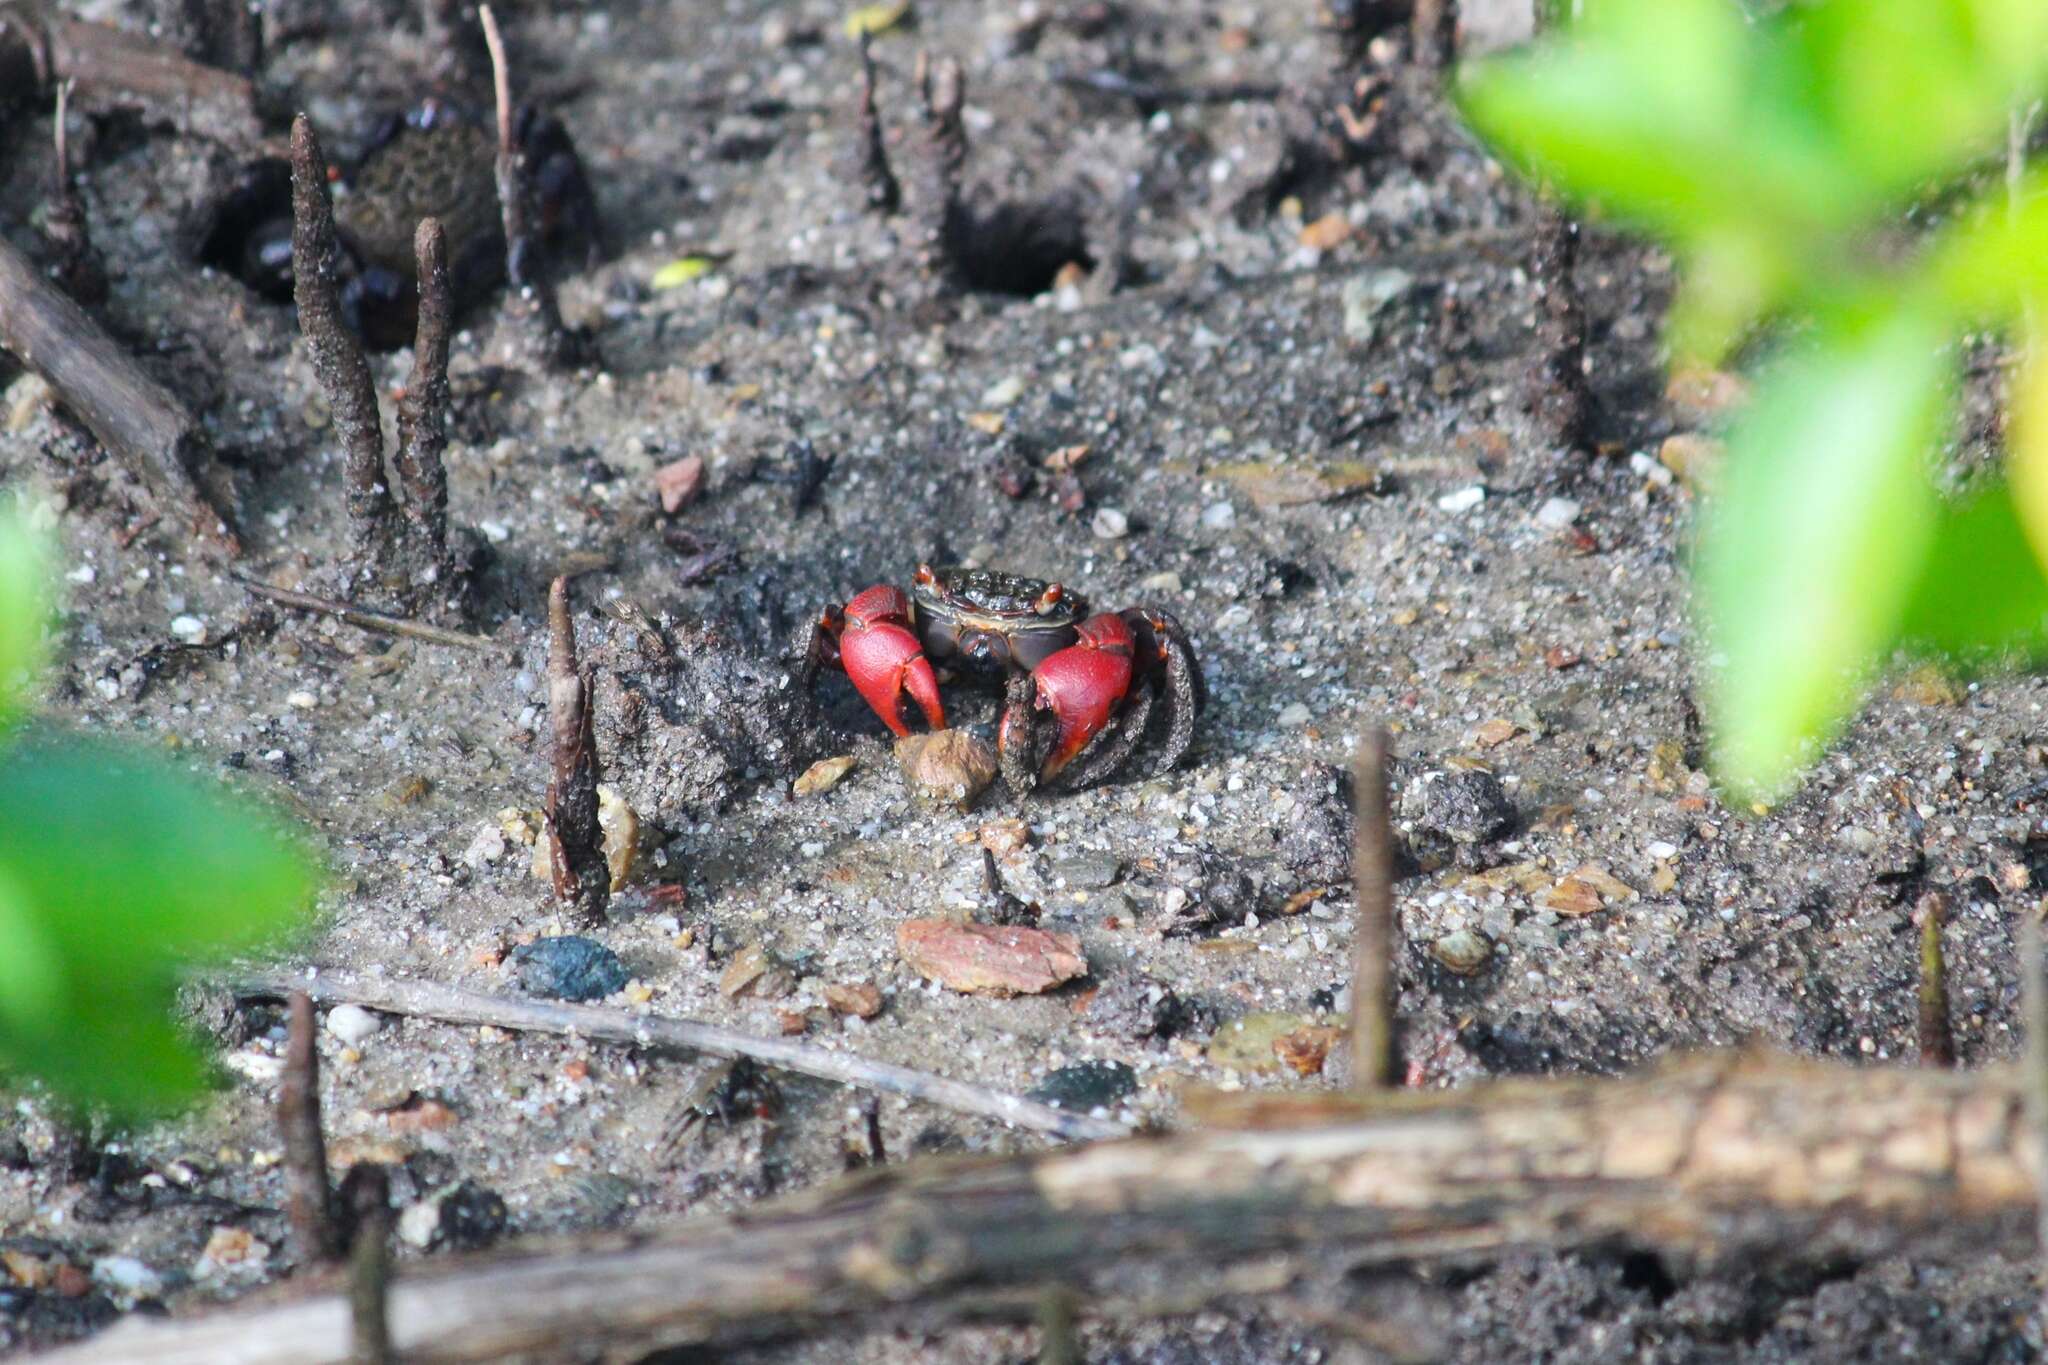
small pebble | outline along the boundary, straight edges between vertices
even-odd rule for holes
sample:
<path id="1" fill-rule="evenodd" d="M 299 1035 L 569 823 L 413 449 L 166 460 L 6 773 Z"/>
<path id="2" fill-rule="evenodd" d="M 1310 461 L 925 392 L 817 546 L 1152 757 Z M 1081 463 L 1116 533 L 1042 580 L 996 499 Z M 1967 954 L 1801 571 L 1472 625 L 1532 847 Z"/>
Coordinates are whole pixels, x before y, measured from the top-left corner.
<path id="1" fill-rule="evenodd" d="M 1288 705 L 1278 715 L 1278 723 L 1284 727 L 1297 728 L 1308 725 L 1312 718 L 1312 712 L 1305 703 L 1296 702 Z"/>
<path id="2" fill-rule="evenodd" d="M 382 1021 L 375 1013 L 358 1005 L 346 1003 L 335 1007 L 328 1012 L 325 1023 L 326 1030 L 350 1047 L 358 1046 L 381 1030 Z"/>
<path id="3" fill-rule="evenodd" d="M 1436 939 L 1431 946 L 1431 953 L 1446 969 L 1460 976 L 1474 975 L 1484 967 L 1492 955 L 1492 945 L 1484 936 L 1469 930 L 1457 930 Z"/>
<path id="4" fill-rule="evenodd" d="M 1472 485 L 1441 496 L 1437 500 L 1437 504 L 1442 511 L 1456 514 L 1468 511 L 1482 504 L 1487 493 L 1483 485 Z"/>
<path id="5" fill-rule="evenodd" d="M 296 690 L 287 694 L 286 701 L 289 706 L 298 709 L 313 709 L 317 704 L 317 697 L 313 692 L 304 690 Z"/>
<path id="6" fill-rule="evenodd" d="M 1112 507 L 1102 507 L 1097 510 L 1092 520 L 1091 529 L 1097 538 L 1108 540 L 1120 539 L 1129 533 L 1128 515 L 1123 511 Z"/>
<path id="7" fill-rule="evenodd" d="M 189 643 L 197 643 L 203 640 L 206 633 L 204 623 L 197 617 L 190 615 L 179 615 L 170 622 L 170 631 L 173 636 Z"/>
<path id="8" fill-rule="evenodd" d="M 1561 497 L 1551 497 L 1539 507 L 1534 516 L 1537 524 L 1548 529 L 1561 530 L 1571 526 L 1581 514 L 1581 505 L 1576 501 Z"/>
<path id="9" fill-rule="evenodd" d="M 1114 1060 L 1084 1062 L 1054 1070 L 1027 1093 L 1027 1098 L 1072 1112 L 1086 1113 L 1099 1108 L 1108 1108 L 1131 1094 L 1138 1087 L 1135 1072 L 1126 1064 Z"/>
<path id="10" fill-rule="evenodd" d="M 542 938 L 514 950 L 510 956 L 520 987 L 532 995 L 575 1002 L 597 1001 L 625 987 L 631 975 L 613 951 L 587 937 L 572 935 Z"/>
<path id="11" fill-rule="evenodd" d="M 1022 377 L 1013 375 L 1005 378 L 988 388 L 981 396 L 981 407 L 997 409 L 1004 408 L 1016 403 L 1025 392 L 1026 384 Z"/>
<path id="12" fill-rule="evenodd" d="M 1220 530 L 1228 530 L 1236 525 L 1236 513 L 1233 505 L 1227 501 L 1219 501 L 1206 507 L 1201 515 L 1201 522 L 1205 528 Z"/>

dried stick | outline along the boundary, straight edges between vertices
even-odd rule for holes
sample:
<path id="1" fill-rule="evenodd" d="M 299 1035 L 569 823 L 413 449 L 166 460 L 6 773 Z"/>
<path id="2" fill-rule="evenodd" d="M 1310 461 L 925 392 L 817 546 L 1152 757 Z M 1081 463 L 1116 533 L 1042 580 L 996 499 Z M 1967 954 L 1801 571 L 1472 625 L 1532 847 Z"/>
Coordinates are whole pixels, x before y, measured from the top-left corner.
<path id="1" fill-rule="evenodd" d="M 1914 915 L 1919 927 L 1919 965 L 1917 1034 L 1921 1061 L 1924 1065 L 1947 1068 L 1956 1065 L 1956 1055 L 1947 988 L 1942 933 L 1947 907 L 1945 898 L 1938 891 L 1929 891 L 1920 898 Z"/>
<path id="2" fill-rule="evenodd" d="M 967 149 L 963 118 L 965 77 L 959 62 L 949 56 L 933 61 L 927 53 L 918 54 L 916 76 L 920 93 L 924 138 L 915 203 L 917 255 L 920 268 L 934 285 L 943 290 L 957 289 L 961 284 L 954 246 L 962 209 L 961 197 Z"/>
<path id="3" fill-rule="evenodd" d="M 1399 1085 L 1400 1079 L 1395 1041 L 1397 985 L 1394 974 L 1395 925 L 1391 832 L 1386 783 L 1387 735 L 1376 726 L 1362 737 L 1354 770 L 1355 834 L 1354 864 L 1355 960 L 1352 987 L 1352 1085 L 1360 1091 Z"/>
<path id="4" fill-rule="evenodd" d="M 167 511 L 186 521 L 202 539 L 230 558 L 241 553 L 234 527 L 198 480 L 212 457 L 204 429 L 173 394 L 145 373 L 97 323 L 7 242 L 0 240 L 0 349 L 5 349 L 48 382 L 60 400 Z"/>
<path id="5" fill-rule="evenodd" d="M 594 673 L 579 671 L 573 622 L 569 607 L 567 577 L 557 577 L 550 587 L 548 609 L 550 645 L 548 664 L 550 722 L 552 734 L 552 773 L 547 798 L 547 821 L 554 892 L 559 900 L 572 907 L 584 925 L 602 925 L 609 898 L 610 870 L 603 848 L 603 837 L 598 818 L 598 764 L 594 738 Z"/>
<path id="6" fill-rule="evenodd" d="M 1880 1257 L 1909 1248 L 1915 1257 L 2030 1246 L 2034 1184 L 2019 1078 L 2010 1067 L 1978 1072 L 1856 1068 L 1747 1052 L 1684 1059 L 1633 1079 L 1516 1080 L 1371 1098 L 1251 1092 L 1218 1098 L 1264 1125 L 1012 1157 L 906 1165 L 860 1173 L 729 1218 L 697 1218 L 658 1232 L 594 1234 L 549 1249 L 427 1265 L 392 1287 L 393 1348 L 408 1359 L 457 1361 L 707 1347 L 855 1324 L 886 1327 L 998 1309 L 1014 1319 L 1031 1314 L 1047 1284 L 1069 1283 L 1084 1305 L 1099 1306 L 1133 1275 L 1172 1280 L 1180 1313 L 1249 1289 L 1229 1268 L 1258 1257 L 1282 1271 L 1466 1261 L 1515 1247 L 1632 1246 L 1745 1267 L 1769 1258 Z M 134 1323 L 48 1360 L 54 1365 L 316 1362 L 345 1359 L 348 1320 L 331 1294 L 180 1322 Z M 1285 1293 L 1291 1273 L 1261 1277 Z"/>
<path id="7" fill-rule="evenodd" d="M 859 51 L 862 68 L 862 80 L 858 115 L 862 150 L 861 173 L 868 209 L 881 214 L 893 214 L 901 205 L 900 186 L 889 164 L 883 128 L 877 113 L 875 98 L 875 67 L 871 53 L 869 32 L 863 26 L 859 40 Z"/>
<path id="8" fill-rule="evenodd" d="M 722 1058 L 749 1058 L 764 1065 L 856 1088 L 891 1093 L 1070 1141 L 1125 1136 L 1131 1131 L 1121 1123 L 1066 1111 L 1019 1096 L 785 1038 L 762 1038 L 706 1023 L 594 1006 L 565 1004 L 489 994 L 431 982 L 361 978 L 324 972 L 258 974 L 235 979 L 233 989 L 244 998 L 277 997 L 302 988 L 322 1005 L 354 1003 L 383 1012 L 467 1025 L 488 1025 L 511 1031 L 565 1034 L 635 1046 L 682 1049 Z"/>
<path id="9" fill-rule="evenodd" d="M 343 1183 L 341 1197 L 353 1220 L 349 1281 L 351 1332 L 350 1365 L 394 1365 L 398 1358 L 391 1346 L 388 1307 L 391 1256 L 389 1243 L 393 1224 L 388 1173 L 382 1164 L 364 1161 L 351 1167 Z"/>
<path id="10" fill-rule="evenodd" d="M 135 110 L 148 122 L 164 124 L 238 148 L 254 148 L 265 135 L 251 82 L 239 75 L 194 61 L 162 43 L 142 35 L 56 14 L 35 0 L 0 5 L 0 70 L 14 70 L 25 47 L 38 82 L 76 80 L 78 101 L 89 113 Z"/>
<path id="11" fill-rule="evenodd" d="M 2048 982 L 2043 975 L 2043 931 L 2038 913 L 2029 910 L 2021 912 L 2018 948 L 2025 1032 L 2021 1077 L 2029 1133 L 2027 1139 L 2035 1173 L 2035 1228 L 2037 1247 L 2048 1247 Z"/>
<path id="12" fill-rule="evenodd" d="M 1539 293 L 1536 335 L 1538 357 L 1528 404 L 1539 438 L 1553 450 L 1581 450 L 1586 444 L 1593 406 L 1584 371 L 1586 322 L 1576 276 L 1580 242 L 1580 225 L 1567 217 L 1546 188 L 1537 212 L 1529 249 L 1528 272 Z M 1566 5 L 1557 0 L 1542 0 L 1537 7 L 1537 36 L 1553 35 L 1564 25 Z"/>
<path id="13" fill-rule="evenodd" d="M 252 594 L 284 606 L 334 617 L 365 631 L 419 640 L 433 644 L 473 650 L 496 649 L 498 643 L 487 637 L 444 629 L 406 618 L 376 612 L 348 603 L 276 586 L 234 574 L 236 581 Z"/>
<path id="14" fill-rule="evenodd" d="M 397 447 L 394 457 L 395 473 L 406 493 L 405 512 L 436 566 L 447 561 L 447 482 L 443 457 L 447 442 L 447 419 L 451 401 L 448 367 L 453 308 L 444 231 L 438 219 L 429 217 L 419 223 L 415 237 L 418 286 L 418 307 L 412 371 L 397 411 Z"/>
<path id="15" fill-rule="evenodd" d="M 95 306 L 107 300 L 108 283 L 101 255 L 92 244 L 85 209 L 73 185 L 68 153 L 67 105 L 74 82 L 68 79 L 57 85 L 55 100 L 53 181 L 43 227 L 44 238 L 57 256 L 56 276 L 68 294 L 85 306 Z"/>
<path id="16" fill-rule="evenodd" d="M 305 991 L 290 992 L 289 1015 L 286 1059 L 278 1102 L 278 1121 L 283 1140 L 288 1219 L 301 1266 L 308 1268 L 338 1259 L 344 1250 L 329 1180 L 320 1111 L 318 1059 L 312 1001 Z"/>
<path id="17" fill-rule="evenodd" d="M 576 348 L 562 320 L 542 242 L 533 223 L 531 171 L 515 136 L 509 67 L 499 27 L 491 6 L 479 5 L 478 10 L 492 64 L 498 138 L 495 173 L 507 253 L 508 309 L 517 324 L 528 333 L 530 346 L 537 358 L 550 366 L 573 361 Z"/>
<path id="18" fill-rule="evenodd" d="M 346 505 L 350 530 L 350 575 L 355 581 L 378 573 L 388 559 L 395 504 L 386 480 L 380 415 L 372 376 L 360 343 L 343 320 L 339 300 L 340 258 L 327 187 L 327 164 L 321 144 L 306 115 L 295 117 L 291 132 L 294 295 L 299 326 L 343 452 Z"/>

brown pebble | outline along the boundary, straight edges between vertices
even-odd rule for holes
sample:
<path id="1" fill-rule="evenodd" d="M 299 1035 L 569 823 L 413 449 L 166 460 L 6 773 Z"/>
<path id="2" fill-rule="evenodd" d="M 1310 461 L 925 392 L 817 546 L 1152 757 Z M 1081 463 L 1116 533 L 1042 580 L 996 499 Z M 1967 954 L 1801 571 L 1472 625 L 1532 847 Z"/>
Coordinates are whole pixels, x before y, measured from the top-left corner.
<path id="1" fill-rule="evenodd" d="M 391 1132 L 401 1134 L 445 1130 L 454 1126 L 459 1120 L 454 1110 L 439 1100 L 416 1096 L 403 1107 L 390 1110 L 386 1115 L 387 1124 Z"/>
<path id="2" fill-rule="evenodd" d="M 825 1002 L 834 1013 L 866 1019 L 873 1019 L 882 1009 L 883 998 L 879 989 L 871 983 L 863 982 L 827 984 L 823 991 Z"/>
<path id="3" fill-rule="evenodd" d="M 915 798 L 930 805 L 951 805 L 963 811 L 971 807 L 993 781 L 997 773 L 997 759 L 993 746 L 969 730 L 950 729 L 927 734 L 912 735 L 896 740 L 896 754 L 906 782 Z"/>
<path id="4" fill-rule="evenodd" d="M 1353 235 L 1353 227 L 1347 217 L 1340 212 L 1331 212 L 1305 225 L 1299 233 L 1299 245 L 1318 251 L 1329 251 L 1342 244 Z"/>
<path id="5" fill-rule="evenodd" d="M 809 1024 L 809 1016 L 801 1010 L 782 1009 L 775 1012 L 781 1033 L 786 1036 L 801 1035 L 807 1031 Z"/>
<path id="6" fill-rule="evenodd" d="M 1545 663 L 1551 669 L 1561 671 L 1575 667 L 1582 662 L 1582 655 L 1577 651 L 1564 646 L 1553 646 L 1545 652 Z"/>
<path id="7" fill-rule="evenodd" d="M 696 501 L 702 492 L 705 476 L 705 464 L 701 457 L 690 454 L 655 470 L 654 478 L 664 514 L 673 515 Z"/>
<path id="8" fill-rule="evenodd" d="M 51 1279 L 52 1287 L 60 1297 L 74 1299 L 82 1297 L 91 1290 L 91 1277 L 84 1269 L 69 1263 L 58 1265 Z"/>
<path id="9" fill-rule="evenodd" d="M 1307 1026 L 1275 1039 L 1272 1046 L 1276 1057 L 1300 1076 L 1320 1075 L 1330 1050 L 1344 1034 L 1342 1030 L 1329 1026 Z"/>

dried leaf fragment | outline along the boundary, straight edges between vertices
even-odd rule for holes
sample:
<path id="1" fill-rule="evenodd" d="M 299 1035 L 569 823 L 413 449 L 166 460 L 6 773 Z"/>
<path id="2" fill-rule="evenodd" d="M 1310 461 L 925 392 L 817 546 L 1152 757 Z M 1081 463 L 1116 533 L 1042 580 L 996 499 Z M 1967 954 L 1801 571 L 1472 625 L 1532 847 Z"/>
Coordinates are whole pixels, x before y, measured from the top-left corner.
<path id="1" fill-rule="evenodd" d="M 903 961 L 926 978 L 959 992 L 1003 996 L 1041 993 L 1087 973 L 1088 967 L 1076 936 L 1021 926 L 1003 926 L 935 919 L 911 919 L 898 925 L 897 950 Z"/>

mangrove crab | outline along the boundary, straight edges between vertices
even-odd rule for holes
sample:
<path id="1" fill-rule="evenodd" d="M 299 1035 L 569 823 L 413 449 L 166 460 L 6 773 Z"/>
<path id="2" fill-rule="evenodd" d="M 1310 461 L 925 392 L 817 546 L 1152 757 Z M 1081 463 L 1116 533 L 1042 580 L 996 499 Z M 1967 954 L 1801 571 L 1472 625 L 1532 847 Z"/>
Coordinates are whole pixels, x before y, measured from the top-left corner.
<path id="1" fill-rule="evenodd" d="M 991 570 L 919 565 L 909 593 L 887 584 L 870 587 L 842 605 L 830 605 L 811 627 L 800 680 L 807 688 L 823 665 L 840 668 L 883 722 L 899 737 L 909 734 L 902 701 L 907 694 L 933 730 L 947 726 L 935 665 L 1001 679 L 1005 694 L 997 746 L 1001 775 L 1019 794 L 1042 784 L 1070 790 L 1092 785 L 1124 770 L 1150 735 L 1148 774 L 1167 771 L 1185 754 L 1207 694 L 1200 667 L 1177 620 L 1150 607 L 1091 615 L 1085 599 L 1060 584 Z"/>
<path id="2" fill-rule="evenodd" d="M 341 307 L 352 328 L 373 348 L 390 349 L 413 341 L 417 302 L 413 233 L 421 217 L 438 216 L 447 235 L 454 291 L 460 307 L 476 301 L 505 278 L 506 255 L 494 173 L 496 137 L 480 116 L 451 101 L 429 98 L 411 109 L 381 118 L 352 167 L 336 169 L 335 223 L 348 257 Z M 292 300 L 290 168 L 281 157 L 267 157 L 243 167 L 233 187 L 216 203 L 200 247 L 201 261 L 232 272 L 253 290 L 280 303 Z M 529 105 L 516 112 L 513 135 L 534 168 L 537 218 L 544 238 L 557 244 L 579 237 L 594 258 L 600 244 L 595 199 L 580 158 L 561 121 Z"/>

